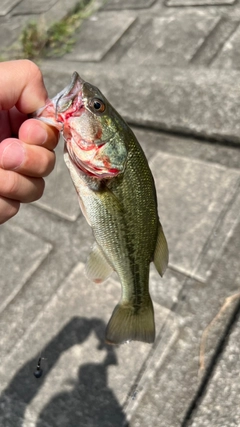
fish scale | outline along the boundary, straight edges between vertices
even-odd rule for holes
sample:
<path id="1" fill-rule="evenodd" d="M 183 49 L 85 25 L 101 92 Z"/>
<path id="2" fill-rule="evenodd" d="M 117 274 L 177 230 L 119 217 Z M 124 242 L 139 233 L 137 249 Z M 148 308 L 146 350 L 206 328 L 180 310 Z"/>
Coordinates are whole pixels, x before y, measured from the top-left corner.
<path id="1" fill-rule="evenodd" d="M 153 177 L 144 153 L 131 129 L 98 89 L 85 81 L 75 72 L 70 85 L 35 113 L 36 117 L 62 130 L 65 143 L 64 158 L 78 195 L 81 209 L 93 231 L 95 243 L 87 261 L 86 270 L 88 277 L 96 283 L 104 281 L 114 270 L 118 274 L 122 288 L 121 298 L 113 312 L 106 329 L 106 342 L 116 344 L 131 340 L 137 340 L 152 343 L 155 337 L 155 330 L 153 306 L 149 292 L 149 264 L 153 261 L 160 275 L 163 275 L 168 263 L 168 246 L 158 216 L 156 191 Z"/>

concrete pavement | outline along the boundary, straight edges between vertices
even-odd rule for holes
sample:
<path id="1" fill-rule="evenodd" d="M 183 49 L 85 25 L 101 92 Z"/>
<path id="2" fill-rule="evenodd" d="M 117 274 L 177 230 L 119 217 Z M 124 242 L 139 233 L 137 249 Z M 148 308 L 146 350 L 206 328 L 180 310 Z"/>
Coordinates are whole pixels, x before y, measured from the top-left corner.
<path id="1" fill-rule="evenodd" d="M 105 326 L 120 295 L 120 284 L 114 275 L 103 286 L 91 284 L 84 276 L 84 265 L 93 241 L 91 232 L 80 212 L 75 192 L 62 159 L 62 141 L 57 148 L 57 166 L 47 181 L 45 196 L 38 202 L 22 207 L 19 214 L 1 227 L 0 312 L 0 425 L 6 427 L 101 426 L 225 427 L 240 426 L 239 392 L 239 301 L 235 300 L 211 329 L 206 350 L 206 369 L 202 376 L 198 376 L 199 346 L 202 332 L 217 313 L 226 298 L 239 291 L 239 272 L 240 150 L 239 99 L 240 63 L 238 57 L 240 42 L 240 5 L 230 0 L 171 0 L 165 1 L 113 0 L 106 3 L 95 2 L 95 13 L 83 23 L 76 37 L 77 41 L 74 51 L 60 59 L 45 60 L 40 63 L 50 95 L 54 95 L 68 83 L 72 72 L 76 70 L 87 80 L 97 85 L 132 126 L 147 156 L 156 181 L 160 215 L 170 248 L 170 266 L 162 280 L 152 267 L 150 277 L 150 286 L 155 308 L 157 336 L 155 344 L 131 343 L 116 348 L 105 345 L 103 340 Z M 74 2 L 39 0 L 37 7 L 32 0 L 8 1 L 0 4 L 0 37 L 4 48 L 18 36 L 23 24 L 30 19 L 59 19 Z M 42 357 L 43 376 L 37 380 L 33 375 L 39 357 Z"/>

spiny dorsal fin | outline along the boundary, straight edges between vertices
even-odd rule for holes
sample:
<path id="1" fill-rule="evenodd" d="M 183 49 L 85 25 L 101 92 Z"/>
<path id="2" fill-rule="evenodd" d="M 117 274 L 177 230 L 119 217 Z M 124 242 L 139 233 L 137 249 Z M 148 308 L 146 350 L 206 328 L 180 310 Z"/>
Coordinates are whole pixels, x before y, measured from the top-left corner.
<path id="1" fill-rule="evenodd" d="M 85 270 L 86 274 L 89 279 L 90 280 L 96 283 L 100 283 L 107 279 L 111 274 L 113 270 L 114 269 L 110 266 L 101 250 L 97 244 L 95 241 L 91 252 L 89 255 L 86 265 Z"/>
<path id="2" fill-rule="evenodd" d="M 167 241 L 166 240 L 161 224 L 159 222 L 158 231 L 158 235 L 154 254 L 154 258 L 153 260 L 156 268 L 158 272 L 162 277 L 168 265 L 168 258 L 169 258 Z"/>

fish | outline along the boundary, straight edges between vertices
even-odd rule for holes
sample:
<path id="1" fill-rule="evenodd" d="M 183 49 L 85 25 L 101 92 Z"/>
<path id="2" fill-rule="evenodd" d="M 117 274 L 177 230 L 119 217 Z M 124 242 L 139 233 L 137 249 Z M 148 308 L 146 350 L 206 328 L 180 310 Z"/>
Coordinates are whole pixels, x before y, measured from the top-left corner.
<path id="1" fill-rule="evenodd" d="M 65 142 L 64 158 L 77 193 L 81 210 L 92 230 L 95 240 L 92 250 L 86 262 L 86 275 L 92 282 L 101 283 L 107 279 L 114 270 L 117 274 L 121 284 L 121 298 L 114 310 L 106 328 L 105 339 L 108 344 L 119 344 L 130 341 L 140 341 L 153 344 L 155 337 L 155 326 L 153 305 L 149 291 L 149 265 L 153 261 L 159 274 L 163 276 L 168 264 L 168 245 L 159 219 L 157 198 L 154 180 L 145 155 L 132 130 L 97 87 L 83 80 L 75 71 L 70 84 L 53 98 L 48 100 L 44 106 L 35 112 L 35 117 L 59 129 L 62 133 Z"/>

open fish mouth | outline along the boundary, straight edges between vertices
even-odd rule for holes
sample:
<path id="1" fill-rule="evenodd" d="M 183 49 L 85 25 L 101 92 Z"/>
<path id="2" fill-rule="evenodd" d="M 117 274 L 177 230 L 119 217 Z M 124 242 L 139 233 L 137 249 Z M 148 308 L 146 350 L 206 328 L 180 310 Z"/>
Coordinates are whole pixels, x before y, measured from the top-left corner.
<path id="1" fill-rule="evenodd" d="M 79 113 L 80 109 L 84 106 L 83 103 L 82 97 L 84 81 L 81 78 L 77 72 L 74 72 L 72 76 L 71 82 L 60 92 L 53 98 L 48 100 L 45 105 L 34 112 L 33 115 L 34 118 L 38 118 L 48 124 L 56 127 L 60 130 L 62 130 L 64 121 L 66 118 L 66 111 L 69 110 L 67 113 L 69 117 Z"/>
<path id="2" fill-rule="evenodd" d="M 107 178 L 108 179 L 116 176 L 121 172 L 121 168 L 115 167 L 109 164 L 107 164 L 107 159 L 105 160 L 106 164 L 98 167 L 94 164 L 94 158 L 91 160 L 86 159 L 82 160 L 81 158 L 76 156 L 70 145 L 65 144 L 64 153 L 68 153 L 70 157 L 71 161 L 77 170 L 80 170 L 85 174 L 94 178 L 99 179 L 103 179 Z M 94 153 L 93 156 L 94 157 Z"/>
<path id="3" fill-rule="evenodd" d="M 52 101 L 55 106 L 55 112 L 56 116 L 57 116 L 62 113 L 63 113 L 70 108 L 73 102 L 77 98 L 78 102 L 76 106 L 75 105 L 75 110 L 79 109 L 79 107 L 83 106 L 82 97 L 83 84 L 86 83 L 81 78 L 77 72 L 73 72 L 72 79 L 69 85 L 59 93 L 52 99 Z"/>

